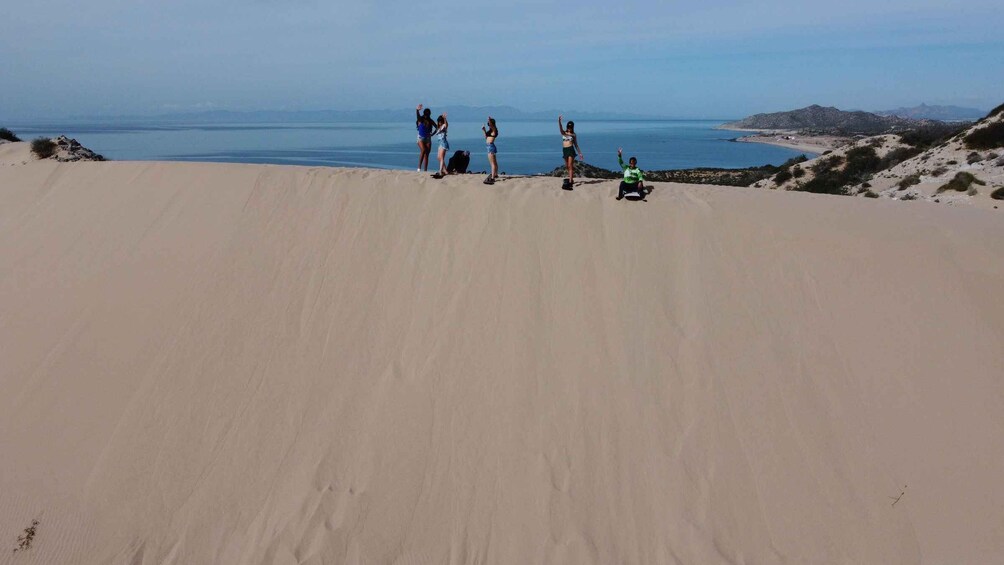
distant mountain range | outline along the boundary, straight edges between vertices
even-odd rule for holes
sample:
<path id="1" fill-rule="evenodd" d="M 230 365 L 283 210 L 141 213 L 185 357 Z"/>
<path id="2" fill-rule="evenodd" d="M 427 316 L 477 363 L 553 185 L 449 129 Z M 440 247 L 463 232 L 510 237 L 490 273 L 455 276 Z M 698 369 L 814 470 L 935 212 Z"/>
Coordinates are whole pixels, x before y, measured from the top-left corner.
<path id="1" fill-rule="evenodd" d="M 63 121 L 92 121 L 99 120 L 104 123 L 138 123 L 153 122 L 160 123 L 239 124 L 278 123 L 374 122 L 405 121 L 414 120 L 414 108 L 363 110 L 302 110 L 296 111 L 268 110 L 248 111 L 212 110 L 193 112 L 166 113 L 153 116 L 121 116 L 83 117 Z M 445 110 L 452 121 L 484 121 L 490 115 L 499 121 L 512 120 L 556 120 L 561 111 L 549 111 L 527 112 L 508 106 L 481 106 L 446 105 L 431 107 L 434 118 Z M 663 116 L 614 112 L 590 112 L 564 111 L 564 118 L 575 120 L 629 120 L 668 119 Z"/>
<path id="2" fill-rule="evenodd" d="M 893 116 L 884 116 L 862 111 L 845 111 L 832 107 L 824 107 L 817 105 L 812 105 L 805 108 L 782 112 L 757 114 L 738 121 L 726 123 L 719 127 L 726 129 L 749 130 L 795 130 L 844 135 L 859 134 L 873 135 L 907 129 L 923 123 L 923 121 Z"/>
<path id="3" fill-rule="evenodd" d="M 921 119 L 944 121 L 972 121 L 981 119 L 986 115 L 986 111 L 977 109 L 954 106 L 927 105 L 922 103 L 918 106 L 907 108 L 899 108 L 891 110 L 874 112 L 881 116 L 893 116 L 912 119 Z"/>

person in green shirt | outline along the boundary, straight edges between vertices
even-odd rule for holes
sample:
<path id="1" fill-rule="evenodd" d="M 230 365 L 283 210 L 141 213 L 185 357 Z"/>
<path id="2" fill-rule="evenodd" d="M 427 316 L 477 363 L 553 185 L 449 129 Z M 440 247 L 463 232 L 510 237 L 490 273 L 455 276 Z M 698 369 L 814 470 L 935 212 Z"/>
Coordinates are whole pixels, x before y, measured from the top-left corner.
<path id="1" fill-rule="evenodd" d="M 622 157 L 623 150 L 619 147 L 618 152 L 618 158 L 619 164 L 624 173 L 624 177 L 620 185 L 617 200 L 623 199 L 625 194 L 635 192 L 644 197 L 647 193 L 644 184 L 644 177 L 643 173 L 637 166 L 637 160 L 634 156 L 630 158 L 626 166 Z"/>

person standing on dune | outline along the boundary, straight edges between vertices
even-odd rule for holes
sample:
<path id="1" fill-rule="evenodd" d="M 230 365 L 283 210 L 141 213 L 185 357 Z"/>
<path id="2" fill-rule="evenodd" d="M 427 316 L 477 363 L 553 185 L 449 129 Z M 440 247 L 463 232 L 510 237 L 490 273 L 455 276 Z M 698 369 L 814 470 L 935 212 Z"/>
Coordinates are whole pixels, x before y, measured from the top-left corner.
<path id="1" fill-rule="evenodd" d="M 447 137 L 448 133 L 448 128 L 447 113 L 445 112 L 437 118 L 436 134 L 438 141 L 438 158 L 440 166 L 438 173 L 441 177 L 447 175 L 446 159 L 446 155 L 450 148 Z"/>
<path id="2" fill-rule="evenodd" d="M 575 134 L 573 121 L 569 121 L 566 126 L 561 125 L 563 117 L 559 115 L 558 120 L 559 130 L 562 136 L 563 156 L 568 173 L 568 177 L 563 184 L 562 189 L 571 190 L 574 184 L 574 162 L 577 153 L 580 160 L 584 160 L 581 150 L 578 145 L 577 140 L 577 135 Z"/>
<path id="3" fill-rule="evenodd" d="M 431 110 L 427 108 L 423 111 L 423 105 L 419 104 L 416 109 L 417 144 L 420 151 L 418 167 L 417 172 L 427 171 L 429 158 L 431 151 L 431 137 L 436 129 L 436 124 L 431 117 Z"/>
<path id="4" fill-rule="evenodd" d="M 486 126 L 482 126 L 482 130 L 484 134 L 486 143 L 486 148 L 489 162 L 491 166 L 491 170 L 484 184 L 493 184 L 498 177 L 497 148 L 495 144 L 495 140 L 499 134 L 494 118 L 488 115 L 488 121 Z"/>

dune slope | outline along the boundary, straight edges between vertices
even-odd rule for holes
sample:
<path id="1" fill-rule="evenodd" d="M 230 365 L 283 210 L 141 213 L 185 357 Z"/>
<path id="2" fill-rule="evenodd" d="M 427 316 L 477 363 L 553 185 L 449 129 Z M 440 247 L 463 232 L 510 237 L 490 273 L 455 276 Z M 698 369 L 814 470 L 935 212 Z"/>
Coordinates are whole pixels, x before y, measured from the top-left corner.
<path id="1" fill-rule="evenodd" d="M 475 178 L 430 179 L 412 173 L 217 164 L 36 162 L 0 170 L 0 562 L 125 564 L 250 563 L 989 563 L 1004 560 L 1004 225 L 992 211 L 712 187 L 660 185 L 647 203 L 614 202 L 615 182 L 585 184 L 568 194 L 552 179 L 513 179 L 486 188 Z M 31 549 L 12 554 L 16 538 L 35 519 L 40 520 Z"/>

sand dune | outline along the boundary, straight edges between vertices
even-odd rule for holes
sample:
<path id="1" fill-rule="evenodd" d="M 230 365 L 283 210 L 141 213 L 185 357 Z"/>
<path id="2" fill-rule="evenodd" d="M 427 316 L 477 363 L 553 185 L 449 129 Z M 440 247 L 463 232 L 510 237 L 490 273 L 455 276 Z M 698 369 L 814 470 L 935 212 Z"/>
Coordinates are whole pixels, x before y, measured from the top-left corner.
<path id="1" fill-rule="evenodd" d="M 585 184 L 568 194 L 552 179 L 512 179 L 488 188 L 472 177 L 436 181 L 415 173 L 218 164 L 33 162 L 0 168 L 0 541 L 0 562 L 125 564 L 268 563 L 993 563 L 1004 558 L 1004 223 L 990 210 L 726 188 L 660 184 L 648 203 L 614 202 L 615 182 Z M 32 549 L 14 554 L 15 539 L 35 518 L 40 521 Z"/>

